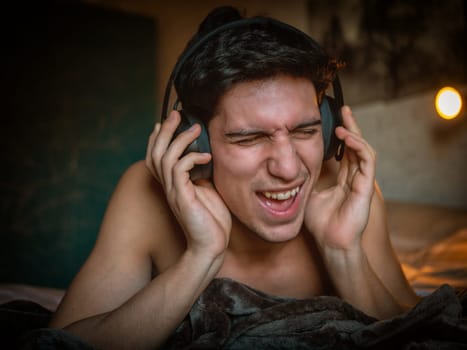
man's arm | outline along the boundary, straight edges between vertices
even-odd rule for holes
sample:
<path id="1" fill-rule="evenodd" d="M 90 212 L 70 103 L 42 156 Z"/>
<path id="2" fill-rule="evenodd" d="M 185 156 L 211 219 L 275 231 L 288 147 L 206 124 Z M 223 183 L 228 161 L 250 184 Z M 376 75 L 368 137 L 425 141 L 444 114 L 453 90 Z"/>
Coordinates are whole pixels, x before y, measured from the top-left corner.
<path id="1" fill-rule="evenodd" d="M 141 161 L 128 170 L 121 180 L 112 197 L 105 215 L 96 245 L 88 259 L 68 290 L 51 323 L 51 327 L 63 327 L 99 348 L 153 348 L 163 343 L 183 319 L 200 293 L 214 276 L 217 270 L 216 263 L 207 255 L 194 254 L 186 248 L 183 242 L 183 234 L 174 222 L 171 214 L 164 201 L 164 193 Z M 151 280 L 153 257 L 155 262 L 158 258 L 164 260 L 160 273 L 155 279 Z M 164 249 L 176 253 L 170 257 L 164 257 Z"/>
<path id="2" fill-rule="evenodd" d="M 400 304 L 406 308 L 414 306 L 420 299 L 410 285 L 403 272 L 399 261 L 393 248 L 390 238 L 385 205 L 383 197 L 378 185 L 375 182 L 375 193 L 372 200 L 369 221 L 362 237 L 362 244 L 369 261 L 373 269 L 385 286 Z"/>
<path id="3" fill-rule="evenodd" d="M 230 235 L 231 225 L 230 213 L 211 182 L 203 179 L 194 184 L 189 177 L 189 172 L 196 164 L 204 164 L 210 160 L 210 154 L 190 153 L 184 156 L 183 152 L 201 133 L 199 124 L 173 138 L 175 130 L 180 122 L 180 112 L 174 111 L 162 125 L 157 123 L 149 138 L 145 162 L 136 163 L 122 178 L 109 204 L 94 250 L 71 286 L 51 325 L 57 327 L 64 327 L 96 346 L 107 348 L 154 348 L 162 344 L 175 329 L 187 314 L 197 298 L 220 269 Z M 157 277 L 151 281 L 153 267 L 158 271 Z"/>
<path id="4" fill-rule="evenodd" d="M 406 305 L 399 297 L 407 298 L 410 289 L 408 284 L 404 294 L 396 291 L 404 285 L 405 279 L 402 273 L 398 274 L 396 270 L 400 267 L 393 253 L 389 249 L 387 231 L 384 226 L 382 235 L 364 244 L 364 234 L 371 232 L 376 227 L 369 225 L 370 209 L 374 204 L 375 188 L 375 153 L 371 146 L 363 139 L 349 108 L 345 106 L 342 110 L 344 126 L 336 128 L 336 135 L 345 142 L 346 148 L 345 156 L 340 163 L 335 186 L 312 194 L 309 201 L 305 223 L 310 232 L 314 235 L 326 266 L 338 294 L 345 300 L 371 315 L 381 318 L 390 317 L 401 312 Z M 370 261 L 371 257 L 375 258 L 379 254 L 384 255 L 376 261 Z M 386 267 L 391 273 L 384 272 Z M 384 221 L 384 217 L 375 218 Z M 386 234 L 386 241 L 381 238 Z M 383 227 L 376 226 L 378 230 Z M 368 255 L 367 250 L 371 251 Z"/>
<path id="5" fill-rule="evenodd" d="M 400 304 L 409 307 L 413 306 L 419 299 L 405 277 L 398 259 L 393 248 L 390 238 L 385 207 L 384 198 L 376 181 L 375 182 L 375 192 L 372 199 L 370 210 L 368 223 L 362 235 L 362 240 L 363 248 L 368 258 L 369 263 L 381 281 L 388 290 Z M 323 166 L 323 170 L 320 178 L 319 191 L 336 185 L 336 181 L 339 164 L 333 159 L 326 162 Z"/>

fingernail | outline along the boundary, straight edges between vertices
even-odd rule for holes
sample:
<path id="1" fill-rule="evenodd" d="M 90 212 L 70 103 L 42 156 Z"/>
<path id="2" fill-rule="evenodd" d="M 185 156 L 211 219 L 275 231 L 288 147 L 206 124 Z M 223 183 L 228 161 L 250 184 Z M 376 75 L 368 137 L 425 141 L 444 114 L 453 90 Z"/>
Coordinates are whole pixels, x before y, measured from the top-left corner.
<path id="1" fill-rule="evenodd" d="M 342 107 L 346 113 L 352 113 L 351 108 L 347 105 L 345 105 Z"/>

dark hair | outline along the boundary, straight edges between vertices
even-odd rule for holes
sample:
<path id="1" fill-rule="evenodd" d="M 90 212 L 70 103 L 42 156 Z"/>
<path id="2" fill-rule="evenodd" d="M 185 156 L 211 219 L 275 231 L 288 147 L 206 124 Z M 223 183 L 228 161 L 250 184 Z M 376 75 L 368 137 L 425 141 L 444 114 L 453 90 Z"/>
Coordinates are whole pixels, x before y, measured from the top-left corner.
<path id="1" fill-rule="evenodd" d="M 247 25 L 226 29 L 215 35 L 199 47 L 184 62 L 174 81 L 174 85 L 179 99 L 186 113 L 206 122 L 213 117 L 220 98 L 232 88 L 236 83 L 269 79 L 281 75 L 307 78 L 313 83 L 320 101 L 326 89 L 334 78 L 341 64 L 325 54 L 323 50 L 310 42 L 305 36 L 265 22 L 255 22 Z M 230 7 L 221 7 L 212 11 L 201 24 L 198 31 L 190 41 L 181 57 L 204 36 L 226 23 L 242 19 L 237 9 Z"/>

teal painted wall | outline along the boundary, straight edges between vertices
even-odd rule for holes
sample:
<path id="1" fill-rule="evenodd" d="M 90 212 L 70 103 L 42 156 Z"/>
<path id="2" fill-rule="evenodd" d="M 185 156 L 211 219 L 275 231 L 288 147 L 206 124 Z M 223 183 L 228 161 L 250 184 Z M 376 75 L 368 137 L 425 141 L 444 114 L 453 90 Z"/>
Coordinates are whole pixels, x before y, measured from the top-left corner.
<path id="1" fill-rule="evenodd" d="M 0 198 L 0 282 L 27 283 L 62 288 L 66 287 L 88 255 L 94 243 L 109 197 L 121 174 L 131 163 L 144 157 L 147 138 L 155 121 L 155 26 L 153 20 L 82 5 L 50 2 L 34 9 L 10 11 L 8 25 L 9 38 L 5 44 L 7 54 L 2 57 L 2 105 L 0 140 Z"/>

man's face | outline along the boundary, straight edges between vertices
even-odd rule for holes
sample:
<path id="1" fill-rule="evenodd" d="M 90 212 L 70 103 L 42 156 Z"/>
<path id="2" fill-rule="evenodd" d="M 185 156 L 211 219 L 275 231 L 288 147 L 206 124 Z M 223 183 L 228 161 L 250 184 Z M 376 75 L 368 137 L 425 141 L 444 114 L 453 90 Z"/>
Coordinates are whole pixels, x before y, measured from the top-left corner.
<path id="1" fill-rule="evenodd" d="M 309 80 L 282 76 L 270 80 L 239 83 L 221 99 L 217 112 L 209 125 L 209 129 L 213 160 L 213 180 L 216 188 L 235 217 L 250 230 L 267 241 L 282 242 L 293 238 L 298 234 L 303 222 L 305 206 L 311 191 L 319 176 L 323 157 L 323 143 L 318 105 L 314 85 Z"/>

